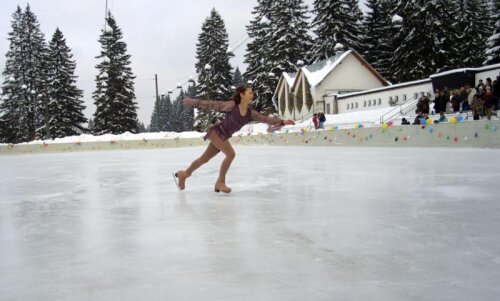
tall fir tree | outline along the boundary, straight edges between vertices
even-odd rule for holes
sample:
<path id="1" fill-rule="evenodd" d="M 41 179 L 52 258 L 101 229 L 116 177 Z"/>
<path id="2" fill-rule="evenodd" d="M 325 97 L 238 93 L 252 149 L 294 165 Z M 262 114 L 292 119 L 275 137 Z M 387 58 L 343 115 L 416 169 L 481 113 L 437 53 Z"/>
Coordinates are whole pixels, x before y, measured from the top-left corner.
<path id="1" fill-rule="evenodd" d="M 150 131 L 153 132 L 167 131 L 171 131 L 171 125 L 170 116 L 171 118 L 172 105 L 170 95 L 170 93 L 166 93 L 161 95 L 157 104 L 156 102 L 151 118 L 150 127 Z"/>
<path id="2" fill-rule="evenodd" d="M 460 38 L 458 42 L 461 49 L 461 55 L 460 57 L 461 65 L 457 67 L 476 67 L 482 65 L 482 64 L 486 58 L 485 52 L 486 48 L 485 40 L 490 36 L 491 30 L 485 24 L 485 14 L 488 15 L 487 4 L 482 0 L 462 0 L 456 4 L 458 11 L 457 15 L 459 27 L 461 34 Z"/>
<path id="3" fill-rule="evenodd" d="M 494 31 L 492 35 L 488 38 L 486 46 L 487 46 L 485 51 L 486 59 L 483 63 L 485 65 L 489 65 L 496 64 L 500 63 L 500 0 L 494 0 L 493 7 L 492 11 L 493 11 L 495 23 L 494 24 Z"/>
<path id="4" fill-rule="evenodd" d="M 244 77 L 249 80 L 253 88 L 255 99 L 262 95 L 271 88 L 273 81 L 268 78 L 272 67 L 269 57 L 272 50 L 270 43 L 273 36 L 272 28 L 270 19 L 276 14 L 273 12 L 274 6 L 274 0 L 257 0 L 257 4 L 252 11 L 253 16 L 247 28 L 247 33 L 251 41 L 247 44 L 247 48 L 245 56 L 245 61 L 248 65 Z M 270 103 L 266 107 L 272 107 Z"/>
<path id="5" fill-rule="evenodd" d="M 394 37 L 398 29 L 393 21 L 392 9 L 393 11 L 392 1 L 384 0 L 368 0 L 366 3 L 368 10 L 365 20 L 364 26 L 365 30 L 364 57 L 383 77 L 390 81 L 393 81 L 393 69 L 391 61 L 395 48 L 395 44 Z"/>
<path id="6" fill-rule="evenodd" d="M 182 102 L 185 96 L 185 94 L 183 90 L 181 90 L 178 96 L 174 102 L 172 106 L 172 109 L 170 118 L 171 130 L 175 132 L 183 132 L 184 130 L 184 118 L 185 118 L 183 102 Z"/>
<path id="7" fill-rule="evenodd" d="M 235 70 L 232 83 L 234 87 L 239 87 L 244 85 L 245 84 L 241 73 L 238 67 Z"/>
<path id="8" fill-rule="evenodd" d="M 202 31 L 198 37 L 195 68 L 198 75 L 198 81 L 197 90 L 199 98 L 223 101 L 229 100 L 231 93 L 231 89 L 233 73 L 228 59 L 233 56 L 228 50 L 228 36 L 223 19 L 215 9 L 212 9 L 209 17 L 202 23 Z M 196 128 L 201 131 L 206 130 L 210 124 L 223 118 L 224 114 L 208 110 L 200 110 L 196 120 Z"/>
<path id="9" fill-rule="evenodd" d="M 315 0 L 313 3 L 313 12 L 315 16 L 312 22 L 312 26 L 316 36 L 315 42 L 311 52 L 309 62 L 313 63 L 335 55 L 336 53 L 336 44 L 341 44 L 346 48 L 355 50 L 362 53 L 363 49 L 361 41 L 362 39 L 362 31 L 361 26 L 363 16 L 359 7 L 357 0 Z"/>
<path id="10" fill-rule="evenodd" d="M 417 0 L 405 5 L 405 11 L 401 12 L 403 16 L 402 28 L 397 34 L 396 39 L 399 46 L 395 51 L 392 61 L 395 67 L 394 76 L 398 82 L 410 81 L 425 78 L 435 73 L 455 68 L 460 65 L 460 55 L 459 46 L 457 42 L 459 40 L 458 25 L 454 14 L 453 5 L 453 1 L 449 0 L 437 0 L 433 1 Z"/>
<path id="11" fill-rule="evenodd" d="M 96 89 L 93 95 L 96 111 L 94 114 L 94 133 L 99 135 L 108 133 L 117 134 L 127 132 L 137 133 L 138 127 L 137 112 L 137 105 L 135 101 L 134 82 L 135 77 L 130 66 L 130 55 L 127 54 L 127 48 L 126 43 L 122 41 L 122 33 L 111 13 L 108 13 L 107 24 L 100 36 L 99 41 L 101 45 L 101 54 L 95 58 L 102 60 L 96 67 L 98 71 L 96 78 Z"/>
<path id="12" fill-rule="evenodd" d="M 12 28 L 8 38 L 10 45 L 6 57 L 6 66 L 3 72 L 4 81 L 2 85 L 2 99 L 0 105 L 0 117 L 4 126 L 2 141 L 10 143 L 15 143 L 31 141 L 41 136 L 37 132 L 45 126 L 44 119 L 45 108 L 43 101 L 43 94 L 47 87 L 47 47 L 36 16 L 28 4 L 23 12 L 19 6 L 13 15 Z"/>
<path id="13" fill-rule="evenodd" d="M 307 7 L 302 0 L 259 1 L 257 6 L 252 13 L 254 17 L 247 29 L 248 34 L 253 40 L 247 47 L 246 61 L 249 65 L 244 77 L 252 81 L 255 97 L 253 105 L 256 110 L 268 113 L 276 113 L 276 108 L 272 98 L 280 75 L 284 72 L 296 72 L 298 62 L 306 60 L 308 51 L 312 44 L 312 40 L 308 33 L 309 26 L 308 24 Z"/>
<path id="14" fill-rule="evenodd" d="M 48 59 L 49 71 L 48 80 L 50 84 L 49 89 L 49 93 L 48 115 L 50 117 L 48 133 L 50 133 L 51 138 L 58 138 L 80 134 L 86 130 L 83 124 L 88 122 L 83 113 L 85 107 L 82 100 L 83 91 L 77 88 L 76 83 L 77 76 L 75 74 L 76 63 L 72 59 L 71 49 L 67 46 L 66 41 L 61 31 L 57 28 L 49 45 L 49 54 Z"/>

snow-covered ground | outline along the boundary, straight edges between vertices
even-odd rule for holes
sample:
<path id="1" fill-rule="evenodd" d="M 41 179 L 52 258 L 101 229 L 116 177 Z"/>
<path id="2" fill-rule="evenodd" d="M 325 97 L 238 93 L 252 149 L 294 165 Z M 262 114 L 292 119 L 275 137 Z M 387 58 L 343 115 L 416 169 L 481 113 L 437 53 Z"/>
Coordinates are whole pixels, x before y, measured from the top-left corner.
<path id="1" fill-rule="evenodd" d="M 53 140 L 36 140 L 25 144 L 61 143 L 69 143 L 109 141 L 148 140 L 194 138 L 203 137 L 206 133 L 194 132 L 184 132 L 180 133 L 172 132 L 143 133 L 137 134 L 132 134 L 128 132 L 120 135 L 115 135 L 109 134 L 97 136 L 86 134 L 55 139 Z M 326 115 L 325 129 L 332 127 L 341 128 L 351 128 L 358 127 L 361 123 L 364 127 L 379 126 L 378 122 L 381 116 L 394 108 L 386 108 L 360 112 L 355 112 L 332 115 Z M 267 133 L 268 125 L 261 123 L 253 123 L 245 126 L 238 132 L 233 135 L 251 135 Z M 299 132 L 305 130 L 313 130 L 312 117 L 302 121 L 297 121 L 296 125 L 283 127 L 279 132 Z"/>
<path id="2" fill-rule="evenodd" d="M 230 195 L 217 194 L 212 190 L 222 156 L 217 156 L 188 179 L 186 192 L 178 192 L 169 173 L 184 167 L 203 152 L 204 147 L 194 147 L 153 150 L 37 154 L 0 157 L 0 300 L 375 300 L 496 300 L 500 294 L 500 211 L 497 188 L 500 171 L 494 161 L 500 154 L 500 150 L 484 149 L 342 147 L 344 148 L 245 146 L 235 145 L 236 158 L 228 174 L 227 183 L 234 189 Z"/>

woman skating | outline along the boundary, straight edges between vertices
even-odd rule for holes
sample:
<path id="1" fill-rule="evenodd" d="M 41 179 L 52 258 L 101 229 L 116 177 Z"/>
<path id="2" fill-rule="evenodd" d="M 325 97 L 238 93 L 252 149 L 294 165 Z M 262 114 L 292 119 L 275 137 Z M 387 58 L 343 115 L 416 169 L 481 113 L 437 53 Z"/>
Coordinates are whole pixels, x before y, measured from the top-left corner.
<path id="1" fill-rule="evenodd" d="M 254 110 L 249 107 L 253 99 L 253 92 L 250 87 L 242 86 L 237 89 L 231 101 L 222 101 L 200 100 L 189 98 L 183 100 L 184 106 L 196 106 L 203 109 L 210 109 L 227 113 L 223 121 L 212 126 L 208 130 L 204 139 L 210 141 L 210 143 L 205 151 L 200 157 L 193 161 L 187 169 L 178 171 L 175 175 L 178 179 L 178 185 L 180 190 L 184 190 L 186 178 L 190 177 L 194 171 L 207 162 L 220 152 L 224 153 L 225 157 L 221 165 L 219 175 L 216 181 L 214 191 L 219 192 L 231 193 L 231 189 L 226 184 L 226 174 L 235 156 L 235 152 L 228 139 L 236 132 L 241 129 L 244 125 L 253 120 L 270 124 L 272 126 L 270 130 L 278 129 L 285 125 L 295 125 L 294 121 L 290 120 L 284 120 L 274 117 L 267 117 Z"/>

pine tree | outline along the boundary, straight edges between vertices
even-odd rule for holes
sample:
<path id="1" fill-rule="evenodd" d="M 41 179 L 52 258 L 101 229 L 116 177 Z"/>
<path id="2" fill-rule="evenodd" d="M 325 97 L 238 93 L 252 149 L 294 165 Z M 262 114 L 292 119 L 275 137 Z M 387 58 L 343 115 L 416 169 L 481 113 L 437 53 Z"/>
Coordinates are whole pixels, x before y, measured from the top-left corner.
<path id="1" fill-rule="evenodd" d="M 483 14 L 487 12 L 486 5 L 482 0 L 464 0 L 457 3 L 459 27 L 461 34 L 460 38 L 458 42 L 461 49 L 461 63 L 459 67 L 476 67 L 481 65 L 486 58 L 485 54 L 486 46 L 485 41 L 491 33 L 487 26 L 484 23 L 485 18 Z"/>
<path id="2" fill-rule="evenodd" d="M 410 81 L 425 78 L 435 73 L 455 68 L 460 65 L 460 54 L 457 41 L 459 37 L 457 30 L 458 26 L 456 19 L 453 15 L 452 1 L 448 0 L 438 0 L 432 1 L 418 0 L 405 5 L 406 11 L 402 12 L 403 18 L 402 28 L 398 33 L 396 37 L 397 42 L 400 46 L 396 49 L 393 58 L 393 63 L 395 67 L 394 75 L 397 81 Z"/>
<path id="3" fill-rule="evenodd" d="M 172 103 L 170 95 L 170 93 L 165 94 L 167 95 L 162 95 L 162 97 L 160 103 L 160 128 L 159 126 L 160 131 L 166 131 L 164 132 L 172 131 L 171 119 L 172 109 Z"/>
<path id="4" fill-rule="evenodd" d="M 483 64 L 486 65 L 490 65 L 500 63 L 500 0 L 494 0 L 494 16 L 495 22 L 494 31 L 492 35 L 488 38 L 487 43 L 487 48 L 485 52 L 486 56 L 486 59 Z"/>
<path id="5" fill-rule="evenodd" d="M 185 117 L 184 112 L 184 108 L 182 100 L 184 99 L 185 95 L 184 91 L 182 89 L 180 93 L 174 102 L 172 106 L 172 109 L 170 118 L 171 130 L 175 132 L 183 132 L 184 130 L 184 119 Z"/>
<path id="6" fill-rule="evenodd" d="M 196 71 L 198 75 L 197 97 L 205 99 L 224 101 L 228 100 L 231 96 L 232 74 L 232 69 L 229 63 L 229 59 L 234 55 L 228 52 L 228 35 L 223 20 L 217 11 L 213 9 L 209 17 L 203 22 L 202 31 L 198 38 L 196 57 L 197 61 L 195 65 Z M 198 113 L 196 124 L 196 128 L 201 131 L 205 131 L 211 123 L 217 120 L 221 120 L 225 116 L 221 113 L 208 110 L 203 110 Z"/>
<path id="7" fill-rule="evenodd" d="M 253 12 L 254 17 L 247 28 L 248 35 L 254 40 L 247 45 L 246 63 L 249 65 L 244 77 L 253 82 L 253 88 L 255 96 L 253 105 L 256 110 L 268 113 L 275 113 L 276 109 L 272 98 L 279 78 L 282 72 L 295 72 L 297 68 L 297 62 L 306 60 L 307 52 L 313 43 L 308 33 L 307 12 L 307 7 L 302 0 L 280 1 L 259 1 Z"/>
<path id="8" fill-rule="evenodd" d="M 99 135 L 107 133 L 120 134 L 128 131 L 133 133 L 137 133 L 138 127 L 137 112 L 136 114 L 137 106 L 135 102 L 134 81 L 135 77 L 132 72 L 130 65 L 130 55 L 127 54 L 127 48 L 126 43 L 122 41 L 122 33 L 115 20 L 109 12 L 107 19 L 107 26 L 102 32 L 99 39 L 101 46 L 101 54 L 95 58 L 103 60 L 95 67 L 99 70 L 96 79 L 96 90 L 93 94 L 94 102 L 96 106 L 96 111 L 94 114 L 94 133 Z"/>
<path id="9" fill-rule="evenodd" d="M 365 47 L 364 57 L 383 77 L 390 81 L 393 81 L 393 70 L 391 60 L 395 49 L 394 38 L 393 38 L 397 31 L 395 24 L 392 19 L 392 2 L 385 0 L 369 0 L 365 3 L 369 10 L 366 16 L 364 26 L 366 35 L 365 38 Z"/>
<path id="10" fill-rule="evenodd" d="M 241 73 L 238 67 L 237 67 L 234 73 L 233 79 L 232 83 L 234 87 L 239 87 L 244 85 L 245 84 Z"/>
<path id="11" fill-rule="evenodd" d="M 335 55 L 336 51 L 335 47 L 338 43 L 343 45 L 346 48 L 355 50 L 362 53 L 361 32 L 362 14 L 357 0 L 317 0 L 313 1 L 315 17 L 312 23 L 316 37 L 314 45 L 312 49 L 309 61 L 311 63 L 319 61 Z"/>
<path id="12" fill-rule="evenodd" d="M 55 138 L 76 135 L 81 133 L 86 130 L 82 124 L 88 122 L 84 116 L 83 111 L 85 109 L 82 98 L 84 92 L 76 87 L 76 82 L 77 76 L 74 75 L 76 64 L 73 60 L 70 48 L 66 45 L 66 41 L 61 31 L 57 28 L 49 45 L 49 57 L 48 57 L 49 71 L 48 81 L 50 82 L 49 93 L 50 102 L 48 105 L 48 115 L 50 116 L 49 127 L 49 131 L 51 138 Z"/>
<path id="13" fill-rule="evenodd" d="M 250 23 L 247 27 L 247 32 L 251 40 L 247 45 L 247 50 L 245 56 L 245 61 L 248 65 L 244 77 L 251 82 L 254 93 L 254 101 L 273 87 L 274 82 L 273 78 L 269 79 L 269 74 L 272 69 L 272 62 L 270 61 L 271 45 L 271 39 L 274 38 L 270 19 L 275 15 L 274 10 L 274 0 L 258 0 L 257 5 L 252 12 L 253 17 Z M 272 107 L 269 103 L 266 107 Z"/>
<path id="14" fill-rule="evenodd" d="M 44 118 L 43 93 L 46 89 L 47 82 L 46 78 L 47 70 L 46 66 L 47 52 L 47 47 L 36 16 L 28 4 L 23 12 L 19 6 L 13 15 L 12 28 L 8 39 L 10 43 L 9 49 L 6 55 L 6 66 L 3 72 L 4 81 L 2 85 L 2 101 L 0 105 L 0 117 L 4 125 L 3 142 L 13 143 L 26 142 L 37 138 L 37 130 L 44 128 Z"/>

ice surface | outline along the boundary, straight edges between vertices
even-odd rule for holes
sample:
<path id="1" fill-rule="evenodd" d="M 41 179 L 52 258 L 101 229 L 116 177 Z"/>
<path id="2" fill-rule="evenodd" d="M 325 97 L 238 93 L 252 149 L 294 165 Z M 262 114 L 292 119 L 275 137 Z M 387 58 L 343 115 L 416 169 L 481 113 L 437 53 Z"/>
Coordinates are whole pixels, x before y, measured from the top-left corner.
<path id="1" fill-rule="evenodd" d="M 229 195 L 216 194 L 212 189 L 222 157 L 218 156 L 188 179 L 186 191 L 179 193 L 169 173 L 185 166 L 202 152 L 202 148 L 0 156 L 0 299 L 5 300 L 496 300 L 500 295 L 500 221 L 498 150 L 430 148 L 268 147 L 236 146 L 236 158 L 228 174 L 228 184 L 234 191 Z"/>

